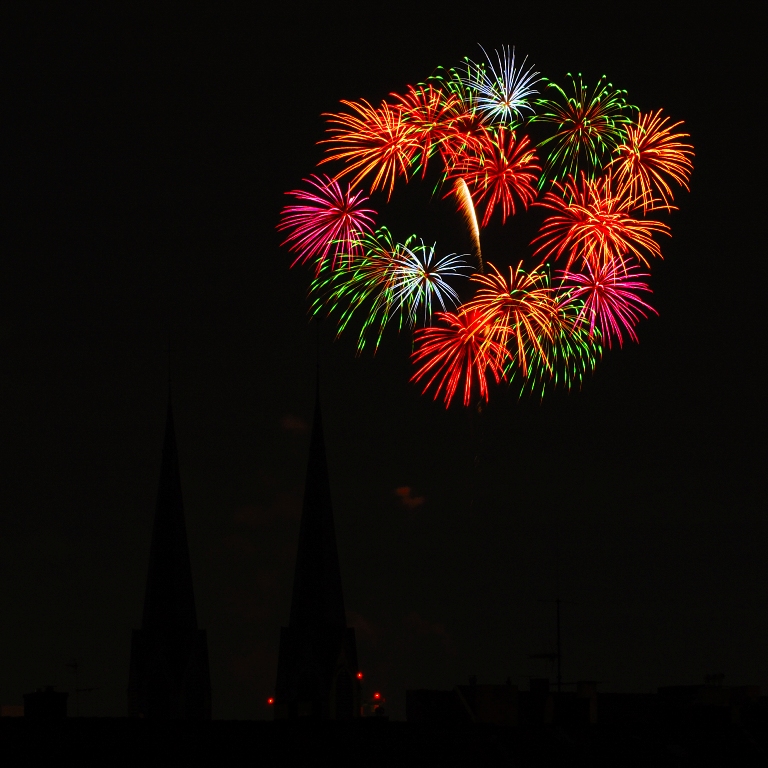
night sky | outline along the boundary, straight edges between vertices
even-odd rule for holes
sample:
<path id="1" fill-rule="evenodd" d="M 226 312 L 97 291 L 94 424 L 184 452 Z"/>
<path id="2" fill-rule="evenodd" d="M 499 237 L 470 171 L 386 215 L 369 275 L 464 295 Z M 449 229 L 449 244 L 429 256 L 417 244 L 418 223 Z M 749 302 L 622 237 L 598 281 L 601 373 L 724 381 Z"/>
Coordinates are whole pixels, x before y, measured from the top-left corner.
<path id="1" fill-rule="evenodd" d="M 393 717 L 403 718 L 406 688 L 450 688 L 474 674 L 482 684 L 555 675 L 549 663 L 528 656 L 554 650 L 554 605 L 558 550 L 563 623 L 563 680 L 602 680 L 601 690 L 652 691 L 661 685 L 700 683 L 706 673 L 725 673 L 725 683 L 768 685 L 765 651 L 768 633 L 762 358 L 764 330 L 763 172 L 758 18 L 739 15 L 739 3 L 706 16 L 663 4 L 632 4 L 633 18 L 596 5 L 468 4 L 461 15 L 441 5 L 322 4 L 322 11 L 285 3 L 266 13 L 246 6 L 161 14 L 28 3 L 2 17 L 0 109 L 2 172 L 0 572 L 0 704 L 19 704 L 23 693 L 47 684 L 74 691 L 70 661 L 80 662 L 81 715 L 125 715 L 131 630 L 140 625 L 168 390 L 168 346 L 170 338 L 173 402 L 199 623 L 208 631 L 214 718 L 266 718 L 275 680 L 279 631 L 288 616 L 315 385 L 317 329 L 307 316 L 308 269 L 294 268 L 275 228 L 281 208 L 322 156 L 323 117 L 343 99 L 379 99 L 481 50 L 511 44 L 553 80 L 580 71 L 591 82 L 604 73 L 643 110 L 662 108 L 690 132 L 696 155 L 690 195 L 682 191 L 651 282 L 656 315 L 639 325 L 640 342 L 609 352 L 580 390 L 520 400 L 514 389 L 495 388 L 482 415 L 436 403 L 410 382 L 409 334 L 386 333 L 379 353 L 356 356 L 354 334 L 339 338 L 328 321 L 319 330 L 322 404 L 348 622 L 355 627 L 366 692 L 382 691 Z M 400 184 L 390 209 L 376 199 L 380 222 L 437 243 L 442 252 L 467 248 L 419 207 L 442 204 Z"/>

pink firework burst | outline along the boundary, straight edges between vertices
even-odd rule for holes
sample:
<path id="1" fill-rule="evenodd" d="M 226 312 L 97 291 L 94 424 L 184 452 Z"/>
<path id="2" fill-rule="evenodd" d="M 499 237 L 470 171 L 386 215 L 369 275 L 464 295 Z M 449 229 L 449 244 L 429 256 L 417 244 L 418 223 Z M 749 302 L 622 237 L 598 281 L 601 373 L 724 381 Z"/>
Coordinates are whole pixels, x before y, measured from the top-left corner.
<path id="1" fill-rule="evenodd" d="M 300 189 L 285 193 L 295 197 L 302 204 L 285 206 L 277 229 L 290 231 L 284 242 L 297 255 L 291 266 L 317 258 L 316 273 L 319 273 L 325 260 L 331 256 L 333 269 L 338 258 L 345 260 L 359 252 L 361 235 L 372 233 L 374 211 L 363 206 L 368 199 L 361 190 L 353 191 L 350 185 L 345 192 L 337 181 L 326 175 L 322 177 L 313 175 L 304 181 L 311 189 Z"/>
<path id="2" fill-rule="evenodd" d="M 613 259 L 595 264 L 585 259 L 583 273 L 567 271 L 561 273 L 563 290 L 568 292 L 567 303 L 576 303 L 580 306 L 579 315 L 583 324 L 588 325 L 590 338 L 594 336 L 596 326 L 609 348 L 614 338 L 622 345 L 624 332 L 634 341 L 638 341 L 634 327 L 641 318 L 647 317 L 647 311 L 657 313 L 655 309 L 639 297 L 638 291 L 651 292 L 645 280 L 649 275 L 639 271 L 639 267 L 621 259 Z"/>

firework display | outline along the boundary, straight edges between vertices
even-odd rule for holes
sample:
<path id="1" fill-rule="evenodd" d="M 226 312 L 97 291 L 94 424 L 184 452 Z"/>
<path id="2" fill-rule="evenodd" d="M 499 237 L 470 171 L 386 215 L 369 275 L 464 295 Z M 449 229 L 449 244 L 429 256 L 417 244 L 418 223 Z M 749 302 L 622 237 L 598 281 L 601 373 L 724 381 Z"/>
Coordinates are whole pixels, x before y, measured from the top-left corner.
<path id="1" fill-rule="evenodd" d="M 578 177 L 580 168 L 590 176 L 600 172 L 607 157 L 625 138 L 624 130 L 631 122 L 631 113 L 637 110 L 627 104 L 624 91 L 616 91 L 603 75 L 590 95 L 579 74 L 577 79 L 569 73 L 573 96 L 568 96 L 565 90 L 555 83 L 547 81 L 547 89 L 553 98 L 538 101 L 539 110 L 532 120 L 551 124 L 556 132 L 542 141 L 541 146 L 550 149 L 546 167 L 539 180 L 539 186 L 543 187 L 548 178 Z"/>
<path id="2" fill-rule="evenodd" d="M 468 406 L 489 398 L 491 384 L 511 383 L 522 391 L 543 393 L 550 387 L 579 387 L 606 349 L 638 339 L 637 324 L 656 310 L 648 303 L 651 264 L 662 256 L 660 237 L 672 233 L 664 218 L 674 211 L 674 192 L 681 187 L 688 191 L 694 153 L 686 133 L 659 110 L 642 112 L 603 76 L 592 85 L 581 75 L 567 74 L 563 86 L 541 76 L 510 48 L 503 48 L 450 69 L 439 68 L 427 80 L 388 97 L 377 106 L 364 99 L 341 101 L 342 111 L 327 114 L 324 164 L 328 173 L 306 177 L 301 188 L 288 192 L 296 201 L 284 207 L 278 227 L 296 263 L 311 265 L 310 314 L 335 317 L 340 334 L 356 326 L 358 352 L 379 347 L 388 324 L 412 332 L 413 381 L 448 405 L 457 400 Z M 397 238 L 386 225 L 373 228 L 400 186 L 411 183 L 431 185 L 435 201 L 463 220 L 471 253 L 461 255 L 428 244 L 414 234 Z M 535 230 L 526 253 L 480 253 L 483 230 L 513 231 L 526 220 Z"/>
<path id="3" fill-rule="evenodd" d="M 332 254 L 331 268 L 336 267 L 336 258 L 341 255 L 344 260 L 348 260 L 357 253 L 357 243 L 360 235 L 371 232 L 373 210 L 362 207 L 367 199 L 360 190 L 353 193 L 350 186 L 345 193 L 337 181 L 329 177 L 314 176 L 305 180 L 310 190 L 296 190 L 290 193 L 303 204 L 285 207 L 278 229 L 291 231 L 285 242 L 297 255 L 292 265 L 315 259 L 318 274 L 326 259 Z"/>
<path id="4" fill-rule="evenodd" d="M 312 305 L 313 313 L 317 314 L 326 309 L 338 309 L 340 331 L 344 330 L 354 315 L 365 314 L 358 341 L 358 349 L 362 351 L 371 330 L 377 326 L 375 348 L 379 345 L 385 326 L 395 317 L 399 328 L 406 324 L 414 328 L 421 312 L 425 324 L 431 319 L 433 299 L 439 304 L 443 311 L 447 310 L 446 302 L 456 308 L 460 298 L 447 279 L 461 275 L 461 270 L 469 268 L 461 258 L 452 254 L 435 259 L 435 246 L 427 246 L 412 235 L 402 243 L 396 243 L 387 227 L 381 227 L 375 233 L 363 234 L 348 244 L 345 266 L 336 269 L 328 261 L 319 269 L 309 291 L 315 297 Z"/>

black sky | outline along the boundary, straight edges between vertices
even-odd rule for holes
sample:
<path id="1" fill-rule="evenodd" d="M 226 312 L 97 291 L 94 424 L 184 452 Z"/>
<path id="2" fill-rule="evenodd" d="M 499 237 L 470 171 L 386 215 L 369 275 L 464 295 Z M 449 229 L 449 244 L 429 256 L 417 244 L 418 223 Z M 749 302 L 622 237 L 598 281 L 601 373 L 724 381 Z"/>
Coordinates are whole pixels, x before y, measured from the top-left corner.
<path id="1" fill-rule="evenodd" d="M 248 5 L 172 13 L 27 4 L 2 18 L 2 301 L 0 305 L 2 467 L 0 493 L 0 700 L 12 704 L 41 684 L 74 689 L 67 661 L 81 661 L 82 715 L 125 714 L 130 632 L 140 623 L 167 394 L 167 344 L 171 337 L 174 409 L 199 621 L 208 630 L 215 718 L 265 717 L 275 677 L 279 627 L 287 622 L 314 389 L 316 330 L 306 317 L 307 271 L 294 270 L 274 228 L 286 197 L 321 157 L 322 112 L 335 110 L 340 99 L 379 99 L 485 48 L 513 44 L 553 80 L 573 70 L 593 79 L 604 73 L 638 105 L 684 120 L 697 152 L 690 194 L 681 194 L 652 284 L 658 315 L 640 325 L 641 343 L 607 354 L 581 391 L 537 401 L 498 389 L 480 418 L 432 402 L 409 383 L 409 338 L 388 334 L 378 355 L 355 357 L 353 336 L 334 342 L 331 326 L 321 328 L 323 410 L 348 620 L 357 628 L 359 657 L 369 686 L 381 689 L 402 718 L 405 688 L 452 686 L 474 673 L 482 683 L 547 675 L 550 669 L 527 655 L 553 649 L 554 611 L 539 600 L 555 594 L 555 542 L 559 538 L 565 680 L 599 679 L 607 690 L 649 690 L 723 671 L 728 682 L 768 685 L 765 655 L 768 621 L 761 360 L 763 347 L 762 155 L 758 121 L 758 21 L 731 5 L 717 13 L 644 3 L 621 15 L 606 5 L 473 4 L 461 15 L 440 4 L 287 6 L 260 12 Z"/>

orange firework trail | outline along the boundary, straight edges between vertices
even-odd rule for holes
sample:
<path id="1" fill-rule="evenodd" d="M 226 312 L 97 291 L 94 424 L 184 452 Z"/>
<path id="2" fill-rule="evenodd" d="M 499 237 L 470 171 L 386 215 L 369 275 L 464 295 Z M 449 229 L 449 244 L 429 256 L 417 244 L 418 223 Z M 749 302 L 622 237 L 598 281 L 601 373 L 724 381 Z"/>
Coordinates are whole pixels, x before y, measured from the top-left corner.
<path id="1" fill-rule="evenodd" d="M 463 178 L 458 178 L 454 185 L 454 192 L 456 196 L 459 210 L 464 216 L 472 237 L 474 249 L 474 254 L 477 258 L 480 272 L 484 272 L 484 267 L 481 253 L 479 228 L 474 206 L 470 192 L 466 183 Z"/>

